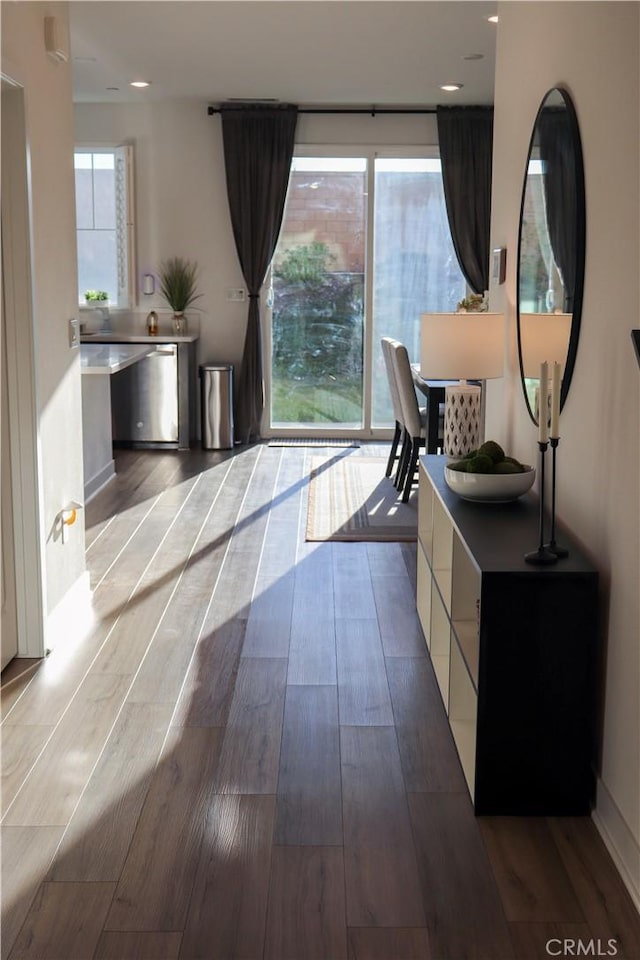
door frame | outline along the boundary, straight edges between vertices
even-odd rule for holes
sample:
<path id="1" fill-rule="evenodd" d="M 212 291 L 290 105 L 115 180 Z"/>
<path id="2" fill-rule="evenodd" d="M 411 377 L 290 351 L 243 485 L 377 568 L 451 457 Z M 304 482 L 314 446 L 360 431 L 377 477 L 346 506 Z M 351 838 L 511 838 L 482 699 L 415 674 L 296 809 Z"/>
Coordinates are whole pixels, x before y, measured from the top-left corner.
<path id="1" fill-rule="evenodd" d="M 41 462 L 38 416 L 32 276 L 32 218 L 30 174 L 24 85 L 19 81 L 19 74 L 5 62 L 1 75 L 2 115 L 2 202 L 1 219 L 4 319 L 6 339 L 7 391 L 10 430 L 9 449 L 0 455 L 9 456 L 11 481 L 11 508 L 14 532 L 13 557 L 15 568 L 18 639 L 18 657 L 38 658 L 45 655 L 45 622 L 46 600 Z"/>
<path id="2" fill-rule="evenodd" d="M 2 551 L 2 560 L 0 570 L 1 613 L 0 634 L 0 667 L 2 671 L 17 654 L 17 616 L 14 539 L 13 526 L 13 506 L 12 483 L 10 468 L 11 464 L 10 458 L 6 455 L 10 442 L 10 427 L 8 410 L 7 387 L 6 338 L 5 326 L 2 322 L 0 334 L 0 396 L 1 418 L 0 468 L 1 476 L 1 499 L 0 536 Z M 2 311 L 3 317 L 5 312 L 4 301 L 2 296 Z M 4 286 L 0 278 L 3 293 Z"/>

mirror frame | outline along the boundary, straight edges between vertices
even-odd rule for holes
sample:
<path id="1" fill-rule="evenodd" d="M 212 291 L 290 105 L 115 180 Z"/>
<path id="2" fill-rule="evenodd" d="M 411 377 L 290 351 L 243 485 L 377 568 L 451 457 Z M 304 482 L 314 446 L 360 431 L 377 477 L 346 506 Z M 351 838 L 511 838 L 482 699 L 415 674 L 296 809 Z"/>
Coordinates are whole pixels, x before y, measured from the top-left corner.
<path id="1" fill-rule="evenodd" d="M 560 410 L 564 406 L 571 381 L 576 360 L 581 321 L 583 300 L 586 247 L 586 209 L 584 171 L 582 144 L 576 111 L 570 94 L 564 87 L 555 86 L 546 91 L 537 111 L 529 143 L 521 199 L 518 232 L 516 294 L 518 355 L 521 385 L 528 413 L 533 423 L 537 425 L 537 420 L 532 409 L 525 386 L 525 381 L 520 316 L 521 265 L 523 222 L 528 176 L 528 169 L 535 141 L 539 119 L 551 94 L 560 94 L 565 106 L 574 149 L 574 168 L 576 187 L 576 219 L 575 232 L 576 254 L 576 270 L 572 317 L 567 355 L 563 373 L 560 395 Z"/>

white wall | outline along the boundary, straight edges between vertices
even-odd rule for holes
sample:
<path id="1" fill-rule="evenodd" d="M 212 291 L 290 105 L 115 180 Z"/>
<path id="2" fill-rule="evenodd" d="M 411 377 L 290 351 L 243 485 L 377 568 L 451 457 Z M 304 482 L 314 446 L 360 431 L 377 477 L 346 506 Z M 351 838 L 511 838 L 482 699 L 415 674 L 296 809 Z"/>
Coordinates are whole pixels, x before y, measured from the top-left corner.
<path id="1" fill-rule="evenodd" d="M 207 116 L 207 103 L 178 102 L 131 105 L 103 104 L 77 104 L 74 111 L 77 143 L 126 142 L 135 144 L 138 290 L 144 273 L 155 272 L 162 258 L 177 255 L 198 261 L 201 279 L 199 362 L 239 362 L 242 356 L 248 303 L 227 303 L 225 290 L 244 285 L 234 245 L 227 200 L 220 116 Z M 297 143 L 350 144 L 432 144 L 437 142 L 435 116 L 318 116 L 301 114 L 297 123 Z M 146 297 L 140 293 L 135 321 L 142 331 L 148 309 L 167 310 L 160 296 Z"/>
<path id="2" fill-rule="evenodd" d="M 591 2 L 499 3 L 495 108 L 492 245 L 508 247 L 507 284 L 492 291 L 492 307 L 504 307 L 509 320 L 511 370 L 504 383 L 495 389 L 488 405 L 487 434 L 503 440 L 520 460 L 535 457 L 536 434 L 524 408 L 515 356 L 516 258 L 520 201 L 529 138 L 538 107 L 547 90 L 559 83 L 568 89 L 574 100 L 583 141 L 586 187 L 587 244 L 583 320 L 574 377 L 561 421 L 562 438 L 559 449 L 558 513 L 585 546 L 601 573 L 602 635 L 606 676 L 603 692 L 602 746 L 596 819 L 640 905 L 640 377 L 630 338 L 630 329 L 639 326 L 640 200 L 639 5 L 635 3 Z"/>
<path id="3" fill-rule="evenodd" d="M 42 528 L 45 545 L 45 573 L 48 614 L 61 602 L 71 587 L 81 579 L 85 570 L 83 524 L 75 524 L 65 545 L 55 530 L 55 518 L 71 499 L 83 501 L 82 449 L 78 439 L 81 435 L 81 417 L 79 352 L 68 349 L 67 320 L 77 315 L 76 294 L 75 223 L 73 165 L 73 118 L 71 96 L 71 64 L 56 64 L 46 56 L 44 45 L 44 16 L 56 16 L 63 36 L 67 34 L 67 3 L 2 3 L 2 69 L 24 87 L 25 120 L 30 172 L 31 204 L 32 280 L 37 398 L 38 437 L 42 466 L 43 505 Z"/>

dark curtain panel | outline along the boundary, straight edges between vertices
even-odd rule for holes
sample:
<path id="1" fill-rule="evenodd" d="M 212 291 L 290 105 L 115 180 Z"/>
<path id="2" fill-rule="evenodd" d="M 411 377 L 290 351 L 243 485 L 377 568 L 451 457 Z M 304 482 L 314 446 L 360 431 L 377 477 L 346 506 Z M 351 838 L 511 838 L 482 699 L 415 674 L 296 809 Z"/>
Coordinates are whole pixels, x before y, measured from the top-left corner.
<path id="1" fill-rule="evenodd" d="M 546 108 L 541 111 L 538 122 L 540 159 L 542 163 L 546 219 L 553 256 L 564 286 L 565 294 L 564 311 L 571 313 L 573 309 L 576 273 L 576 257 L 577 191 L 576 160 L 573 136 L 565 108 Z"/>
<path id="2" fill-rule="evenodd" d="M 221 110 L 227 190 L 233 231 L 239 259 L 249 294 L 249 309 L 243 356 L 236 392 L 236 438 L 247 443 L 258 438 L 264 405 L 259 299 L 260 290 L 274 253 L 281 226 L 293 152 L 298 107 L 290 105 L 264 107 L 257 105 L 240 106 L 227 104 Z"/>
<path id="3" fill-rule="evenodd" d="M 471 289 L 480 294 L 489 289 L 491 188 L 492 166 L 493 107 L 439 107 L 437 109 L 438 136 L 446 207 L 454 248 L 462 271 Z"/>

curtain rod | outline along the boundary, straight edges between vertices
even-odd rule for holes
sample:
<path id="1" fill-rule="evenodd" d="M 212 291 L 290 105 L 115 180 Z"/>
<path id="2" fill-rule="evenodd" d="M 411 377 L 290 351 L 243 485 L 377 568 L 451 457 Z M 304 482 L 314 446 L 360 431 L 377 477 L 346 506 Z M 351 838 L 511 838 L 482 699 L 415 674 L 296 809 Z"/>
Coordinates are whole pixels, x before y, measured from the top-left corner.
<path id="1" fill-rule="evenodd" d="M 304 114 L 356 114 L 369 115 L 373 117 L 379 114 L 435 114 L 438 108 L 382 108 L 372 107 L 370 108 L 299 108 L 297 113 Z M 222 108 L 209 105 L 207 111 L 209 116 L 223 112 Z M 251 106 L 250 102 L 242 105 L 225 107 L 230 111 L 234 109 L 241 110 Z"/>

